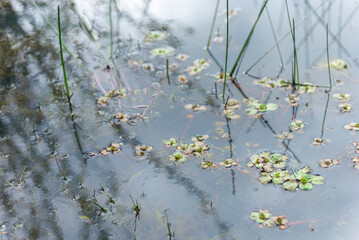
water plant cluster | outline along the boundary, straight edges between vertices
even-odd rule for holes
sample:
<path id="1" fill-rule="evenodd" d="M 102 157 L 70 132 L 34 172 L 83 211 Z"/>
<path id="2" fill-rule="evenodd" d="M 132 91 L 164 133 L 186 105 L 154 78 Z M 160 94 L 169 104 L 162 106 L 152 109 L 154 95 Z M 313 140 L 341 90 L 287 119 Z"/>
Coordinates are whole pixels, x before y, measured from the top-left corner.
<path id="1" fill-rule="evenodd" d="M 197 59 L 194 61 L 192 66 L 187 67 L 187 72 L 191 75 L 196 75 L 202 71 L 210 66 L 210 60 L 202 58 L 203 59 Z"/>
<path id="2" fill-rule="evenodd" d="M 309 175 L 310 169 L 308 166 L 296 171 L 291 174 L 287 169 L 286 164 L 289 158 L 286 155 L 282 154 L 266 152 L 262 152 L 260 155 L 255 154 L 250 157 L 250 162 L 246 165 L 249 167 L 255 167 L 261 171 L 261 175 L 258 179 L 261 183 L 266 184 L 270 183 L 277 184 L 283 184 L 282 187 L 287 190 L 292 191 L 296 190 L 298 186 L 301 190 L 309 190 L 313 188 L 313 184 L 323 184 L 325 181 L 322 176 L 314 175 Z"/>
<path id="3" fill-rule="evenodd" d="M 106 92 L 106 94 L 102 97 L 98 98 L 98 104 L 104 106 L 108 104 L 108 101 L 115 97 L 124 98 L 128 96 L 128 95 L 125 88 L 121 88 L 116 90 L 112 89 Z"/>
<path id="4" fill-rule="evenodd" d="M 260 103 L 260 101 L 253 98 L 247 98 L 243 99 L 243 101 L 246 105 L 248 107 L 245 111 L 247 115 L 258 117 L 259 117 L 264 113 L 268 111 L 274 111 L 278 109 L 278 105 L 274 103 L 270 103 L 266 104 Z"/>
<path id="5" fill-rule="evenodd" d="M 118 153 L 122 151 L 121 147 L 122 145 L 122 143 L 111 143 L 111 144 L 102 150 L 101 150 L 100 154 L 104 156 L 111 154 L 109 153 L 114 153 L 114 154 Z"/>
<path id="6" fill-rule="evenodd" d="M 206 106 L 197 104 L 187 104 L 183 107 L 186 107 L 184 108 L 192 111 L 195 112 L 201 111 L 203 112 L 207 110 Z"/>
<path id="7" fill-rule="evenodd" d="M 291 87 L 291 86 L 287 81 L 283 79 L 279 79 L 273 80 L 271 78 L 267 77 L 263 77 L 263 78 L 259 80 L 255 80 L 252 82 L 256 85 L 259 85 L 266 88 L 283 88 L 290 89 Z"/>
<path id="8" fill-rule="evenodd" d="M 153 149 L 153 147 L 151 146 L 146 145 L 142 145 L 140 146 L 136 146 L 135 148 L 135 152 L 136 156 L 142 157 L 143 156 L 147 153 L 151 152 Z"/>
<path id="9" fill-rule="evenodd" d="M 333 98 L 339 99 L 341 103 L 337 105 L 342 113 L 347 113 L 351 112 L 352 108 L 352 104 L 348 103 L 348 101 L 352 98 L 351 94 L 333 94 Z"/>
<path id="10" fill-rule="evenodd" d="M 168 140 L 163 141 L 163 143 L 167 148 L 171 148 L 171 147 L 176 149 L 176 151 L 168 157 L 168 160 L 171 161 L 175 162 L 176 164 L 181 163 L 187 161 L 187 158 L 192 156 L 197 157 L 202 157 L 204 153 L 210 149 L 210 147 L 204 141 L 210 137 L 207 135 L 197 135 L 196 137 L 192 137 L 191 139 L 191 143 L 187 144 L 182 143 L 178 144 L 177 140 L 175 138 L 171 138 Z"/>
<path id="11" fill-rule="evenodd" d="M 306 126 L 303 122 L 302 120 L 293 120 L 290 124 L 290 126 L 291 130 L 298 131 L 305 128 Z"/>
<path id="12" fill-rule="evenodd" d="M 287 229 L 289 225 L 288 224 L 289 222 L 285 215 L 273 216 L 268 210 L 264 210 L 260 209 L 258 212 L 254 212 L 250 213 L 249 217 L 251 220 L 255 220 L 259 225 L 260 228 L 266 227 L 267 228 L 277 227 L 282 230 L 283 230 Z"/>
<path id="13" fill-rule="evenodd" d="M 350 130 L 359 131 L 359 123 L 355 122 L 351 122 L 351 123 L 345 125 L 344 128 L 346 130 Z"/>
<path id="14" fill-rule="evenodd" d="M 234 161 L 231 159 L 226 159 L 225 161 L 221 162 L 218 163 L 219 166 L 223 166 L 225 168 L 231 168 L 233 166 L 238 166 L 239 164 L 235 161 Z"/>
<path id="15" fill-rule="evenodd" d="M 335 159 L 321 159 L 319 162 L 320 167 L 325 168 L 331 167 L 335 165 L 339 165 L 340 164 L 339 160 Z"/>
<path id="16" fill-rule="evenodd" d="M 241 116 L 237 114 L 236 115 L 235 110 L 240 108 L 240 102 L 238 100 L 234 99 L 228 99 L 224 106 L 224 110 L 223 112 L 228 119 L 239 119 L 240 117 Z"/>

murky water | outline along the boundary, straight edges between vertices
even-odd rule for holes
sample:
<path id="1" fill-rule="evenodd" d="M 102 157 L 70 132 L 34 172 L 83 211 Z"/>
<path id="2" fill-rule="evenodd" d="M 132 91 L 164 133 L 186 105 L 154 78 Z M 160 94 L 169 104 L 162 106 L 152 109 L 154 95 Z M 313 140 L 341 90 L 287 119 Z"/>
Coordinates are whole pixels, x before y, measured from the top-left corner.
<path id="1" fill-rule="evenodd" d="M 359 140 L 356 133 L 344 129 L 344 125 L 359 119 L 356 91 L 359 81 L 358 44 L 359 5 L 354 1 L 289 1 L 289 12 L 295 20 L 300 82 L 310 82 L 321 87 L 313 94 L 299 94 L 298 107 L 291 107 L 284 99 L 293 91 L 282 88 L 266 88 L 253 84 L 254 76 L 292 80 L 293 45 L 284 1 L 269 2 L 258 23 L 242 61 L 236 85 L 229 82 L 225 95 L 241 101 L 241 108 L 235 110 L 240 119 L 227 119 L 222 99 L 223 84 L 215 80 L 215 75 L 224 69 L 226 40 L 225 1 L 220 2 L 209 52 L 205 50 L 217 1 L 161 0 L 112 1 L 112 44 L 108 1 L 25 1 L 9 0 L 0 2 L 0 154 L 0 180 L 1 188 L 0 233 L 1 239 L 305 239 L 357 239 L 357 224 L 359 170 L 353 167 L 351 159 L 357 155 L 352 144 Z M 280 184 L 263 184 L 257 181 L 261 171 L 247 167 L 250 156 L 264 151 L 285 154 L 289 157 L 286 169 L 294 171 L 309 165 L 312 173 L 325 177 L 325 184 L 316 186 L 311 190 L 285 191 Z M 229 1 L 230 9 L 239 12 L 231 17 L 228 68 L 231 69 L 257 17 L 263 1 Z M 198 157 L 186 156 L 188 161 L 178 164 L 167 160 L 176 150 L 163 145 L 163 141 L 174 137 L 180 143 L 191 143 L 191 136 L 210 135 L 205 142 L 210 148 Z M 259 228 L 257 223 L 249 218 L 250 213 L 267 208 L 274 216 L 285 215 L 289 221 L 289 229 Z M 278 110 L 265 112 L 261 119 L 246 115 L 243 99 L 249 97 L 278 105 Z M 64 86 L 57 32 L 57 5 L 61 4 L 61 24 L 65 59 L 72 105 L 70 110 Z M 333 88 L 328 94 L 329 78 L 326 63 L 326 23 L 329 27 L 329 59 L 343 59 L 349 67 L 343 71 L 331 70 Z M 280 140 L 276 134 L 290 130 L 289 125 L 294 119 L 303 121 L 307 126 L 300 132 L 292 131 L 293 139 Z M 341 113 L 338 99 L 332 98 L 335 93 L 347 93 L 353 95 L 349 102 L 354 107 L 350 113 Z M 209 67 L 192 76 L 186 69 L 197 59 L 210 59 Z M 97 101 L 112 89 L 125 89 L 127 96 L 115 96 L 102 105 Z M 166 57 L 150 57 L 152 49 L 168 46 L 173 47 L 173 54 Z M 324 158 L 339 159 L 340 165 L 322 169 L 318 162 Z M 145 35 L 152 31 L 165 32 L 166 36 L 162 40 L 145 41 Z M 205 104 L 207 111 L 193 112 L 184 108 L 186 104 Z M 150 145 L 154 149 L 141 157 L 136 155 L 136 146 Z M 122 143 L 119 153 L 101 152 L 112 143 Z M 229 158 L 240 164 L 229 168 L 220 167 L 219 163 Z M 218 167 L 202 170 L 201 161 L 210 160 Z M 319 146 L 311 145 L 315 137 L 323 138 L 326 143 Z M 188 55 L 187 61 L 180 61 L 176 57 L 179 53 Z M 177 80 L 180 75 L 187 77 L 187 84 Z M 213 38 L 224 37 L 223 43 L 215 43 Z M 119 112 L 124 114 L 120 120 L 113 117 Z M 285 66 L 281 72 L 281 56 Z M 280 41 L 278 50 L 275 37 Z"/>

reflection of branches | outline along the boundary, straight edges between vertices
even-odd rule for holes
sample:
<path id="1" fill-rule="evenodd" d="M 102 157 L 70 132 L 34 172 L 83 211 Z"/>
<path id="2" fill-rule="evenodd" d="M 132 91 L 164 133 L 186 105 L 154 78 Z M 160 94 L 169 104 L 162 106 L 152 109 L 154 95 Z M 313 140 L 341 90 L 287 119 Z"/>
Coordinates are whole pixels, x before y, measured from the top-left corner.
<path id="1" fill-rule="evenodd" d="M 329 103 L 330 96 L 330 92 L 328 92 L 327 97 L 326 105 L 323 118 L 321 132 L 321 137 L 319 138 L 323 138 L 324 129 L 326 117 L 328 107 Z"/>

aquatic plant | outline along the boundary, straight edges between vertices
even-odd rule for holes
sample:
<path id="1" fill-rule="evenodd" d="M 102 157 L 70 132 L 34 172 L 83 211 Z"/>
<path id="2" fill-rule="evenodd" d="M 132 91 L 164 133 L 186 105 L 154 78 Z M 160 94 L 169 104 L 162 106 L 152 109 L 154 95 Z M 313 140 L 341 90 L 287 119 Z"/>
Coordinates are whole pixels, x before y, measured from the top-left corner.
<path id="1" fill-rule="evenodd" d="M 146 152 L 147 153 L 150 152 L 154 149 L 152 148 L 154 147 L 146 145 L 142 145 L 140 146 L 136 146 L 135 149 L 135 154 L 138 156 L 144 156 Z"/>
<path id="2" fill-rule="evenodd" d="M 154 31 L 153 31 L 149 32 L 149 33 L 145 35 L 144 42 L 149 42 L 161 40 L 165 38 L 167 34 L 165 33 L 167 32 Z"/>
<path id="3" fill-rule="evenodd" d="M 339 104 L 338 107 L 339 107 L 341 112 L 346 113 L 347 113 L 351 112 L 352 108 L 352 104 L 346 103 L 341 103 L 343 104 Z"/>
<path id="4" fill-rule="evenodd" d="M 115 97 L 117 97 L 124 98 L 128 96 L 128 95 L 125 88 L 121 88 L 123 89 L 114 90 L 112 89 L 106 92 L 105 96 L 101 97 L 97 99 L 98 104 L 103 106 L 106 105 L 107 105 L 108 101 Z"/>
<path id="5" fill-rule="evenodd" d="M 170 161 L 174 161 L 180 163 L 185 162 L 187 160 L 186 156 L 182 153 L 178 151 L 176 151 L 176 152 L 168 157 L 169 162 Z"/>
<path id="6" fill-rule="evenodd" d="M 252 82 L 256 85 L 259 85 L 266 88 L 282 88 L 282 87 L 286 88 L 291 87 L 286 80 L 282 79 L 272 80 L 271 78 L 267 77 L 263 77 L 263 78 L 259 80 L 255 80 Z"/>
<path id="7" fill-rule="evenodd" d="M 319 146 L 325 143 L 324 139 L 320 138 L 314 138 L 314 142 L 313 140 L 312 145 L 317 146 Z"/>
<path id="8" fill-rule="evenodd" d="M 211 161 L 207 160 L 206 161 L 202 161 L 200 164 L 200 165 L 203 169 L 207 169 L 211 167 L 214 168 L 217 166 Z"/>
<path id="9" fill-rule="evenodd" d="M 335 159 L 321 159 L 319 162 L 320 167 L 325 168 L 327 168 L 335 165 L 339 165 L 340 161 L 339 163 L 339 160 Z"/>
<path id="10" fill-rule="evenodd" d="M 310 190 L 313 188 L 313 184 L 323 184 L 326 182 L 325 181 L 324 177 L 317 175 L 309 175 L 308 173 L 311 171 L 309 167 L 307 166 L 306 166 L 290 175 L 293 180 L 295 180 L 299 181 L 299 188 L 303 190 Z"/>
<path id="11" fill-rule="evenodd" d="M 228 133 L 225 133 L 223 129 L 219 128 L 217 129 L 216 130 L 217 134 L 221 137 L 224 138 L 228 138 L 229 137 Z"/>
<path id="12" fill-rule="evenodd" d="M 232 160 L 233 159 L 226 159 L 225 161 L 221 162 L 218 163 L 219 166 L 222 166 L 226 168 L 229 168 L 233 166 L 237 166 L 238 164 L 237 162 Z"/>
<path id="13" fill-rule="evenodd" d="M 152 72 L 155 71 L 155 68 L 153 64 L 149 63 L 143 63 L 142 66 L 143 69 L 148 70 Z"/>
<path id="14" fill-rule="evenodd" d="M 128 122 L 129 119 L 128 116 L 129 115 L 119 112 L 117 114 L 116 112 L 115 119 L 116 119 L 123 123 Z"/>
<path id="15" fill-rule="evenodd" d="M 299 105 L 298 101 L 300 100 L 300 96 L 299 98 L 298 94 L 288 94 L 288 97 L 286 98 L 285 99 L 286 102 L 289 103 L 290 106 L 295 107 Z"/>
<path id="16" fill-rule="evenodd" d="M 349 101 L 352 97 L 351 94 L 346 94 L 340 93 L 342 94 L 336 93 L 338 94 L 333 94 L 333 98 L 339 99 L 340 101 L 345 102 Z"/>
<path id="17" fill-rule="evenodd" d="M 299 85 L 298 90 L 297 88 L 297 93 L 299 94 L 303 94 L 305 93 L 310 94 L 314 94 L 318 89 L 319 88 L 311 83 L 307 82 L 304 83 Z"/>
<path id="18" fill-rule="evenodd" d="M 234 99 L 228 99 L 228 100 L 225 105 L 225 109 L 230 109 L 234 110 L 235 109 L 239 109 L 240 107 L 240 102 L 238 100 Z"/>
<path id="19" fill-rule="evenodd" d="M 252 115 L 257 116 L 265 112 L 270 111 L 276 111 L 274 110 L 278 109 L 278 105 L 273 103 L 263 104 L 258 100 L 256 100 L 252 98 L 246 98 L 242 100 L 247 106 L 248 108 L 244 111 L 248 114 L 246 115 Z"/>
<path id="20" fill-rule="evenodd" d="M 352 159 L 353 164 L 354 163 L 353 167 L 356 167 L 354 168 L 359 169 L 359 157 L 357 156 L 353 158 Z"/>
<path id="21" fill-rule="evenodd" d="M 122 143 L 113 143 L 111 144 L 100 152 L 100 154 L 105 156 L 111 153 L 118 153 L 122 151 L 121 149 Z"/>
<path id="22" fill-rule="evenodd" d="M 287 132 L 283 131 L 285 132 L 279 133 L 277 135 L 278 138 L 283 140 L 284 139 L 293 139 L 293 137 L 294 137 L 292 133 Z"/>
<path id="23" fill-rule="evenodd" d="M 214 75 L 215 80 L 219 83 L 224 83 L 224 73 L 218 73 Z M 230 78 L 229 73 L 227 73 L 226 79 L 231 79 L 231 76 Z"/>
<path id="24" fill-rule="evenodd" d="M 348 68 L 348 67 L 345 61 L 340 59 L 335 59 L 330 61 L 330 66 L 334 68 L 339 71 L 342 71 Z"/>
<path id="25" fill-rule="evenodd" d="M 353 144 L 355 153 L 359 153 L 359 142 L 354 142 Z"/>
<path id="26" fill-rule="evenodd" d="M 183 75 L 179 75 L 181 76 L 178 76 L 178 81 L 183 84 L 186 84 L 188 81 L 187 77 Z"/>
<path id="27" fill-rule="evenodd" d="M 167 148 L 171 147 L 175 147 L 175 149 L 178 145 L 177 140 L 175 138 L 171 138 L 168 140 L 164 140 L 163 143 Z"/>
<path id="28" fill-rule="evenodd" d="M 184 108 L 190 110 L 194 112 L 203 111 L 203 112 L 206 111 L 207 111 L 207 110 L 206 106 L 202 105 L 194 104 L 187 104 L 183 107 L 186 107 Z"/>
<path id="29" fill-rule="evenodd" d="M 185 54 L 178 54 L 176 57 L 177 60 L 185 62 L 183 61 L 187 61 L 187 60 L 189 56 Z"/>
<path id="30" fill-rule="evenodd" d="M 355 122 L 351 122 L 351 123 L 345 125 L 344 128 L 346 130 L 352 130 L 359 131 L 359 123 Z"/>
<path id="31" fill-rule="evenodd" d="M 259 225 L 260 228 L 265 227 L 270 228 L 276 226 L 280 229 L 283 230 L 287 229 L 289 225 L 288 226 L 289 221 L 287 219 L 285 215 L 275 216 L 272 215 L 268 210 L 264 210 L 260 209 L 258 212 L 254 212 L 250 213 L 249 217 L 251 220 L 255 220 Z"/>
<path id="32" fill-rule="evenodd" d="M 251 168 L 255 166 L 256 168 L 260 169 L 265 172 L 271 172 L 275 169 L 273 168 L 281 169 L 286 167 L 286 162 L 287 162 L 289 158 L 285 155 L 284 154 L 265 152 L 263 152 L 259 154 L 260 155 L 255 154 L 250 157 L 250 162 L 246 165 Z"/>
<path id="33" fill-rule="evenodd" d="M 304 129 L 306 126 L 303 122 L 302 120 L 295 120 L 290 123 L 290 128 L 293 130 L 297 131 L 301 129 Z"/>
<path id="34" fill-rule="evenodd" d="M 162 48 L 158 48 L 151 50 L 150 57 L 163 57 L 172 55 L 174 51 L 174 48 L 170 47 L 160 47 Z"/>
<path id="35" fill-rule="evenodd" d="M 231 120 L 239 119 L 240 117 L 240 115 L 234 113 L 236 112 L 232 109 L 225 109 L 223 112 L 228 119 L 233 119 Z"/>

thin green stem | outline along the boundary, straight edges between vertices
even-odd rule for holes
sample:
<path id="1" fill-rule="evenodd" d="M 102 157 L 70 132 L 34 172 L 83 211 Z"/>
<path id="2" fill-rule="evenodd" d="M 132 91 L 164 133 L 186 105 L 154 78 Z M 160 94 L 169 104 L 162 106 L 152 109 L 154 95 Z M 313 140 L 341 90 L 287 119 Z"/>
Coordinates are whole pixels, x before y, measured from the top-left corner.
<path id="1" fill-rule="evenodd" d="M 214 27 L 218 11 L 219 4 L 220 0 L 217 0 L 216 8 L 215 9 L 214 16 L 212 21 L 210 33 L 207 44 L 206 49 L 208 50 L 210 46 L 211 41 Z"/>
<path id="2" fill-rule="evenodd" d="M 113 59 L 113 34 L 112 19 L 112 0 L 109 0 L 109 12 L 110 28 L 110 39 L 111 37 L 110 41 L 112 42 L 110 42 L 111 46 L 110 44 L 111 49 L 110 54 L 110 59 Z"/>
<path id="3" fill-rule="evenodd" d="M 166 59 L 166 75 L 168 82 L 169 86 L 170 84 L 169 69 L 169 62 L 167 57 Z"/>
<path id="4" fill-rule="evenodd" d="M 264 9 L 265 8 L 268 1 L 269 0 L 266 0 L 263 4 L 255 22 L 241 50 L 230 72 L 229 76 L 232 77 L 237 67 L 239 68 L 240 64 L 239 65 L 241 58 L 245 55 L 243 55 L 248 46 L 253 33 L 256 26 Z"/>
<path id="5" fill-rule="evenodd" d="M 62 67 L 63 68 L 64 80 L 68 102 L 70 103 L 71 98 L 69 90 L 67 77 L 66 73 L 64 60 L 63 57 L 62 42 L 61 31 L 60 10 L 60 6 L 58 6 L 58 27 L 59 37 L 60 51 Z"/>
<path id="6" fill-rule="evenodd" d="M 226 26 L 226 48 L 225 65 L 224 78 L 223 93 L 222 95 L 223 101 L 224 104 L 225 96 L 226 85 L 227 75 L 228 57 L 228 53 L 229 37 L 229 7 L 228 0 L 226 0 L 226 11 L 227 9 L 226 16 L 226 21 L 227 19 Z"/>
<path id="7" fill-rule="evenodd" d="M 330 87 L 329 91 L 331 91 L 332 87 L 331 71 L 330 68 L 329 52 L 328 36 L 328 24 L 326 24 L 326 41 L 327 57 L 327 63 L 328 67 L 329 79 Z"/>

